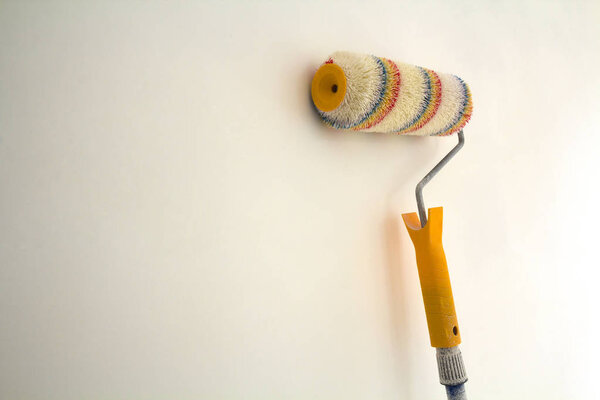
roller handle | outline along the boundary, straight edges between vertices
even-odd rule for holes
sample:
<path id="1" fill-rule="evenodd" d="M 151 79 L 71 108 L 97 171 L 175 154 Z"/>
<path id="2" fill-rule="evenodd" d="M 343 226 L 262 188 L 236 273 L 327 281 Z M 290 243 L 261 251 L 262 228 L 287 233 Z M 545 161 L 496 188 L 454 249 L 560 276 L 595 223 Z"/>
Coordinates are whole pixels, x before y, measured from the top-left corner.
<path id="1" fill-rule="evenodd" d="M 418 272 L 421 286 L 429 333 L 432 347 L 441 348 L 447 348 L 459 345 L 461 341 L 447 264 L 442 242 L 443 207 L 429 208 L 427 224 L 422 228 L 418 217 L 416 213 L 403 214 L 402 217 L 415 248 Z"/>

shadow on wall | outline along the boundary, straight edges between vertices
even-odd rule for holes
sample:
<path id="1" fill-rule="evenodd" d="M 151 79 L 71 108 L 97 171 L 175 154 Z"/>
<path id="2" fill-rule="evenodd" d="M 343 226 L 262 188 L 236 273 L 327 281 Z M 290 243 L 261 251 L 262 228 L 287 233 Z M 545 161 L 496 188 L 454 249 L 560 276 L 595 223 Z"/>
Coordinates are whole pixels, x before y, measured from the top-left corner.
<path id="1" fill-rule="evenodd" d="M 401 256 L 405 252 L 411 250 L 402 244 L 399 231 L 402 227 L 399 221 L 400 217 L 390 210 L 384 221 L 385 252 L 386 257 L 388 296 L 392 343 L 394 350 L 394 359 L 398 376 L 404 378 L 403 382 L 411 382 L 410 372 L 409 335 L 409 330 L 405 328 L 408 323 L 406 286 L 408 281 L 406 271 L 406 266 Z M 401 388 L 401 398 L 408 399 L 412 390 L 407 384 Z"/>

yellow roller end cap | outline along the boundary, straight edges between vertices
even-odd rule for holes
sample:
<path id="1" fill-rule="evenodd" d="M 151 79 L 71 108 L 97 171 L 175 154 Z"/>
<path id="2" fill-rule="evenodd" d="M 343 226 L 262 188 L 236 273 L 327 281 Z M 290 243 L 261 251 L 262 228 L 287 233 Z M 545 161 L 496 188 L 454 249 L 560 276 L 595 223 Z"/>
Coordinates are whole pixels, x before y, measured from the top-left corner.
<path id="1" fill-rule="evenodd" d="M 346 93 L 347 83 L 345 74 L 341 67 L 333 63 L 328 63 L 320 67 L 315 74 L 312 81 L 311 90 L 312 99 L 316 107 L 323 112 L 334 111 L 342 102 Z"/>

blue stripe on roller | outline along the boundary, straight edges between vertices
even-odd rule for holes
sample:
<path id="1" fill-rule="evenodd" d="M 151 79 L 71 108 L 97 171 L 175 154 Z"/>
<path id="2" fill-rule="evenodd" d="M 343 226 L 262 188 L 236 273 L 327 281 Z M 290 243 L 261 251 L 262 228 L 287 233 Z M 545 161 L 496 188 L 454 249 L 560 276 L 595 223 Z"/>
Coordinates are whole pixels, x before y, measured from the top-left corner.
<path id="1" fill-rule="evenodd" d="M 392 132 L 400 132 L 411 127 L 416 124 L 426 111 L 431 100 L 432 96 L 432 92 L 431 79 L 429 75 L 424 68 L 416 66 L 421 72 L 425 81 L 427 86 L 424 101 L 421 106 L 416 116 L 409 122 L 399 129 L 396 129 Z"/>
<path id="2" fill-rule="evenodd" d="M 461 110 L 459 111 L 454 119 L 442 129 L 435 133 L 432 133 L 431 136 L 435 136 L 440 135 L 446 132 L 452 128 L 462 117 L 465 111 L 468 104 L 468 91 L 465 83 L 460 77 L 452 75 L 461 83 L 463 94 L 464 99 Z"/>

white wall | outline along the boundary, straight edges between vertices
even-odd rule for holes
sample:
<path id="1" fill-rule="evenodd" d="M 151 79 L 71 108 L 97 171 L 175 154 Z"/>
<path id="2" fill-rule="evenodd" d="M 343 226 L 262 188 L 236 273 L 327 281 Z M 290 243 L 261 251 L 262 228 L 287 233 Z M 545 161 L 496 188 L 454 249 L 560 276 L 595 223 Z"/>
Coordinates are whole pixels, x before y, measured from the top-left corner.
<path id="1" fill-rule="evenodd" d="M 585 399 L 597 397 L 598 356 L 598 262 L 600 107 L 600 8 L 597 1 L 366 2 L 290 1 L 274 2 L 1 2 L 0 6 L 0 398 L 17 399 L 442 399 L 433 350 L 429 346 L 412 245 L 397 215 L 414 209 L 414 185 L 456 140 L 338 133 L 321 126 L 308 98 L 311 75 L 329 53 L 338 49 L 365 52 L 458 74 L 470 84 L 476 105 L 464 149 L 424 193 L 429 206 L 445 206 L 445 240 L 470 380 L 467 388 L 472 399 Z"/>

